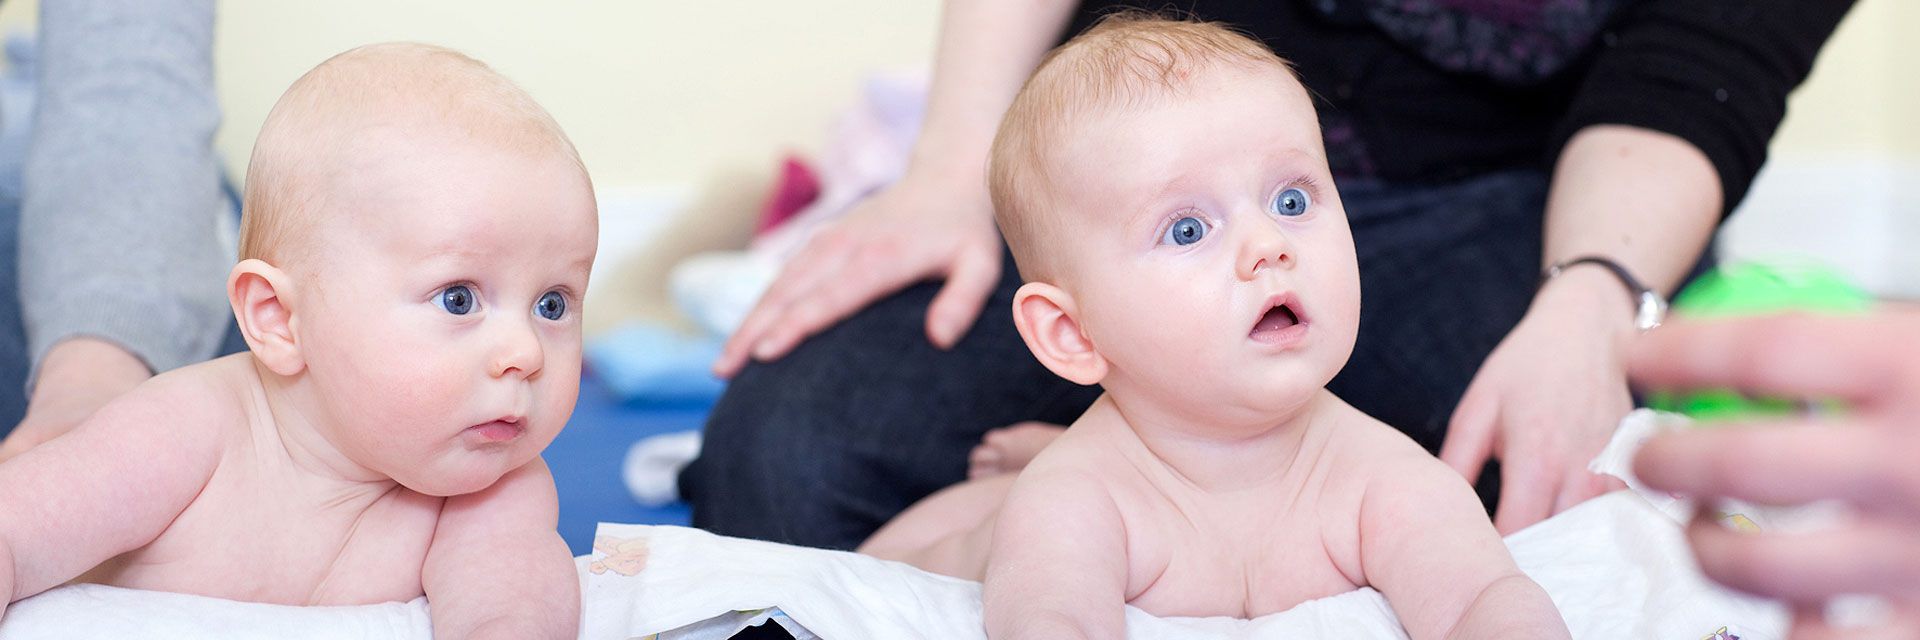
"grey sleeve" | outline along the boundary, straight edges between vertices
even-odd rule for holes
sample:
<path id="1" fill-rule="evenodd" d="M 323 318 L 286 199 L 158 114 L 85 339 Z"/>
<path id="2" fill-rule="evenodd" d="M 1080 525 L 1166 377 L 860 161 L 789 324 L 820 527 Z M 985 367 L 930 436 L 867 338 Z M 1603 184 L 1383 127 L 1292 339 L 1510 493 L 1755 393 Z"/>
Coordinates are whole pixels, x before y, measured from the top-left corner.
<path id="1" fill-rule="evenodd" d="M 97 337 L 124 346 L 157 372 L 206 359 L 216 351 L 230 318 L 223 282 L 232 263 L 230 206 L 222 195 L 213 139 L 221 118 L 213 83 L 214 0 L 46 0 L 40 4 L 40 92 L 25 166 L 19 240 L 20 302 L 34 377 L 48 348 L 67 337 Z"/>

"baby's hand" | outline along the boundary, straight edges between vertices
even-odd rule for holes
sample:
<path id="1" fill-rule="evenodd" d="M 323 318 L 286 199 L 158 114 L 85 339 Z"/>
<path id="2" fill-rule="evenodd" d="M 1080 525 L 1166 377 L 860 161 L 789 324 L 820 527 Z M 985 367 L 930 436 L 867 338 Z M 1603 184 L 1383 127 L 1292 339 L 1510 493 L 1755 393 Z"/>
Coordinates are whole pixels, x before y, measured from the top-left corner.
<path id="1" fill-rule="evenodd" d="M 1416 447 L 1395 465 L 1393 474 L 1380 474 L 1369 486 L 1362 505 L 1361 532 L 1361 562 L 1367 582 L 1386 596 L 1412 639 L 1463 638 L 1569 638 L 1565 624 L 1545 591 L 1521 572 L 1470 488 L 1460 476 Z"/>
<path id="2" fill-rule="evenodd" d="M 423 570 L 422 581 L 430 604 L 436 637 L 483 638 L 575 638 L 580 608 L 579 585 L 571 555 L 555 529 L 558 513 L 557 498 L 549 470 L 543 460 L 538 459 L 508 474 L 482 492 L 448 498 Z"/>
<path id="3" fill-rule="evenodd" d="M 4 536 L 0 534 L 0 595 L 6 596 L 0 599 L 0 620 L 4 620 L 6 610 L 15 598 L 15 586 L 14 582 L 15 566 L 12 550 Z"/>
<path id="4" fill-rule="evenodd" d="M 1525 575 L 1517 572 L 1493 582 L 1485 587 L 1446 636 L 1449 640 L 1522 638 L 1535 639 L 1570 638 L 1570 632 L 1545 590 Z"/>

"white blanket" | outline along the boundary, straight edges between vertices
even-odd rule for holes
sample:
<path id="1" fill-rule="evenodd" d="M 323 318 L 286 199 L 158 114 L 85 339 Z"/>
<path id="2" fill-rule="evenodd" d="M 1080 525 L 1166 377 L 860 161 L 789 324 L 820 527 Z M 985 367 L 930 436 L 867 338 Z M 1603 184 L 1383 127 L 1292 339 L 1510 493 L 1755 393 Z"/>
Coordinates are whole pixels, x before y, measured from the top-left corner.
<path id="1" fill-rule="evenodd" d="M 602 524 L 600 531 L 602 573 L 585 572 L 585 638 L 631 638 L 663 633 L 662 639 L 720 637 L 744 625 L 749 616 L 728 616 L 733 612 L 777 608 L 787 619 L 775 621 L 827 638 L 982 638 L 979 584 L 927 574 L 905 565 L 851 554 L 721 537 L 681 527 Z M 1577 639 L 1668 638 L 1686 640 L 1711 637 L 1723 627 L 1742 640 L 1769 640 L 1784 637 L 1785 613 L 1776 606 L 1714 587 L 1697 572 L 1686 550 L 1679 525 L 1633 493 L 1621 492 L 1596 499 L 1507 539 L 1520 566 L 1550 593 Z M 1406 638 L 1384 598 L 1372 589 L 1359 589 L 1253 620 L 1156 618 L 1130 606 L 1127 612 L 1130 638 Z"/>
<path id="2" fill-rule="evenodd" d="M 75 639 L 251 639 L 318 640 L 339 638 L 412 640 L 431 638 L 431 629 L 425 597 L 405 603 L 333 607 L 304 607 L 248 603 L 192 595 L 128 589 L 91 584 L 60 587 L 11 604 L 0 619 L 0 640 Z"/>
<path id="3" fill-rule="evenodd" d="M 644 638 L 661 633 L 661 640 L 724 638 L 749 623 L 772 619 L 803 639 L 982 639 L 980 584 L 928 574 L 906 565 L 852 554 L 722 537 L 683 527 L 601 524 L 594 554 L 578 558 L 584 598 L 581 638 Z M 1630 638 L 1776 640 L 1784 636 L 1786 613 L 1778 606 L 1709 585 L 1694 567 L 1678 522 L 1637 493 L 1625 491 L 1594 499 L 1506 540 L 1520 566 L 1549 592 L 1577 639 L 1607 640 Z M 302 608 L 237 602 L 194 596 L 85 585 L 58 588 L 11 605 L 0 620 L 0 640 L 71 638 L 429 638 L 426 600 L 359 607 Z M 1253 620 L 1156 618 L 1134 608 L 1126 610 L 1130 638 L 1406 638 L 1382 596 L 1362 588 Z M 1635 413 L 1595 468 L 1617 472 L 1638 440 L 1653 429 L 1649 413 Z M 1663 497 L 1653 500 L 1678 513 Z"/>

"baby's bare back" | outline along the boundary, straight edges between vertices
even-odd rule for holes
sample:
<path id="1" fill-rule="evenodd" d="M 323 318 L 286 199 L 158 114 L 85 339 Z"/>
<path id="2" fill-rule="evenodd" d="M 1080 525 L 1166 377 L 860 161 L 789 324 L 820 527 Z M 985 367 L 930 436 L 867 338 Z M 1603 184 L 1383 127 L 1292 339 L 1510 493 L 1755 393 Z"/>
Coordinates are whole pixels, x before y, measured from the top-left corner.
<path id="1" fill-rule="evenodd" d="M 227 358 L 176 373 L 197 376 L 181 383 L 205 386 L 207 401 L 233 404 L 202 415 L 221 416 L 219 462 L 203 489 L 151 543 L 105 562 L 74 580 L 134 588 L 189 593 L 239 600 L 296 605 L 345 605 L 410 600 L 423 594 L 421 572 L 444 500 L 412 492 L 389 480 L 347 481 L 325 474 L 319 460 L 302 460 L 296 439 L 315 434 L 284 434 L 265 406 L 248 359 L 244 356 Z"/>

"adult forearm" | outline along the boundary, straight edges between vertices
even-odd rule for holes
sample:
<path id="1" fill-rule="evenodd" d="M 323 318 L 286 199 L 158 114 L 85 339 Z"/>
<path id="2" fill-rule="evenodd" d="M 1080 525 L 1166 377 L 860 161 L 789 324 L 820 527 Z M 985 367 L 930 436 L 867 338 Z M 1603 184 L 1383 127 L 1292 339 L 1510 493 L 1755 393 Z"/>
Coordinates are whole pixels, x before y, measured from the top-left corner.
<path id="1" fill-rule="evenodd" d="M 158 371 L 210 357 L 226 325 L 227 311 L 221 284 L 233 258 L 220 241 L 219 225 L 229 224 L 211 141 L 220 120 L 212 73 L 213 0 L 75 0 L 44 5 L 41 12 L 42 80 L 34 133 L 26 161 L 20 233 L 21 304 L 32 356 L 37 363 L 53 344 L 73 335 L 93 335 L 122 346 Z"/>
<path id="2" fill-rule="evenodd" d="M 1562 152 L 1553 179 L 1546 212 L 1543 266 L 1582 255 L 1602 255 L 1619 262 L 1647 285 L 1669 295 L 1697 262 L 1719 219 L 1722 204 L 1719 177 L 1704 153 L 1678 137 L 1637 127 L 1606 125 L 1589 127 L 1576 134 Z"/>
<path id="3" fill-rule="evenodd" d="M 1071 0 L 949 0 L 944 5 L 930 91 L 927 116 L 913 155 L 911 169 L 977 184 L 984 200 L 986 157 L 1001 118 L 1017 92 L 1064 29 L 1076 3 Z"/>

